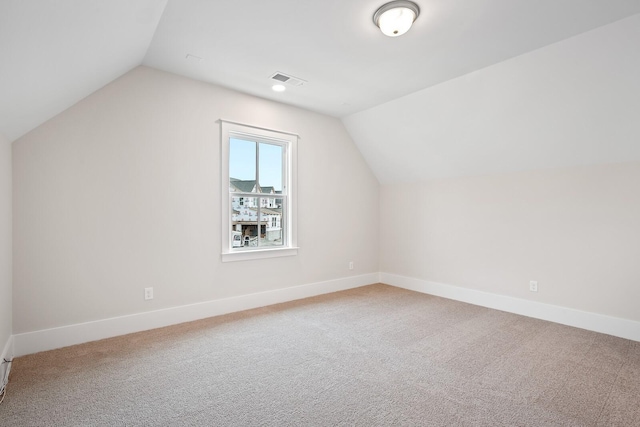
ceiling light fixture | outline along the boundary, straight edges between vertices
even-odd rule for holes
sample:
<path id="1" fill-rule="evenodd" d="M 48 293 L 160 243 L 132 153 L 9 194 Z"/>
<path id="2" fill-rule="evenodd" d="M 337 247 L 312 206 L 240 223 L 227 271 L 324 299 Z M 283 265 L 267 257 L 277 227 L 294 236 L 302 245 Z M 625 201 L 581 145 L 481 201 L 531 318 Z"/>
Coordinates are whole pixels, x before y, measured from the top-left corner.
<path id="1" fill-rule="evenodd" d="M 379 27 L 383 34 L 392 37 L 397 37 L 407 32 L 419 15 L 420 10 L 417 4 L 411 1 L 396 0 L 385 4 L 378 9 L 373 16 L 374 23 Z"/>
<path id="2" fill-rule="evenodd" d="M 282 92 L 286 90 L 286 88 L 285 86 L 280 84 L 277 84 L 272 86 L 272 90 L 278 92 Z"/>

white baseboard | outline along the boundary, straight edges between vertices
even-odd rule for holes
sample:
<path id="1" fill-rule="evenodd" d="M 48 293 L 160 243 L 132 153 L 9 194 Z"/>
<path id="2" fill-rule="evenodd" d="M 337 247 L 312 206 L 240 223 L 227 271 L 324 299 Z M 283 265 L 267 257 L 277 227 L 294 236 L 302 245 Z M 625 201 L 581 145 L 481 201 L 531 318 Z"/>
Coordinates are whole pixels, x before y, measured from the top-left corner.
<path id="1" fill-rule="evenodd" d="M 11 364 L 2 363 L 5 359 L 10 361 L 14 358 L 14 353 L 13 336 L 9 336 L 0 356 L 0 392 L 6 384 L 3 383 L 4 379 L 7 378 L 11 368 Z"/>
<path id="2" fill-rule="evenodd" d="M 640 322 L 588 312 L 527 300 L 438 283 L 386 273 L 380 273 L 380 281 L 389 285 L 441 297 L 544 320 L 637 341 L 640 341 Z"/>
<path id="3" fill-rule="evenodd" d="M 131 333 L 143 331 L 259 307 L 355 288 L 381 282 L 389 285 L 499 310 L 567 325 L 633 340 L 640 341 L 640 322 L 593 313 L 511 297 L 438 283 L 387 273 L 372 273 L 362 275 L 222 299 L 118 317 L 13 335 L 5 344 L 1 357 L 8 359 L 34 353 Z"/>
<path id="4" fill-rule="evenodd" d="M 13 335 L 15 355 L 20 356 L 117 336 L 201 319 L 280 303 L 373 284 L 379 282 L 379 273 L 373 273 L 364 275 L 356 276 L 257 293 L 215 300 L 199 303 L 118 317 Z"/>

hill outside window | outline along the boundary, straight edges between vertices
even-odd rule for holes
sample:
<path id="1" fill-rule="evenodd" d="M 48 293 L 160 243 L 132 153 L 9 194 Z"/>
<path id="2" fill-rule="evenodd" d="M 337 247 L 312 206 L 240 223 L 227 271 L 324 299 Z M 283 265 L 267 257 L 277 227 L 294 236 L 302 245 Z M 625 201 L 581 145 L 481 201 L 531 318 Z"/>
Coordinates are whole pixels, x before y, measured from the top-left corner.
<path id="1" fill-rule="evenodd" d="M 296 255 L 296 167 L 297 135 L 225 121 L 221 121 L 222 201 L 222 262 Z"/>

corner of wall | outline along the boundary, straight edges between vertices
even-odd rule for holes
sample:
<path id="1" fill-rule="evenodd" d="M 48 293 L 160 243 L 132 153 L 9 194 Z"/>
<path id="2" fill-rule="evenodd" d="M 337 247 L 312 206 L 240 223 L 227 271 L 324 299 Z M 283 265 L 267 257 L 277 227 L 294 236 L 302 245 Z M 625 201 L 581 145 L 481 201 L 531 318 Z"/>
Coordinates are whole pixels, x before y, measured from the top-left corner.
<path id="1" fill-rule="evenodd" d="M 0 356 L 0 390 L 4 389 L 8 376 L 11 364 L 3 362 L 6 360 L 11 361 L 14 353 L 13 348 L 12 323 L 13 310 L 12 303 L 12 144 L 0 133 L 0 169 L 3 173 L 0 177 L 0 303 L 0 348 L 2 352 Z"/>

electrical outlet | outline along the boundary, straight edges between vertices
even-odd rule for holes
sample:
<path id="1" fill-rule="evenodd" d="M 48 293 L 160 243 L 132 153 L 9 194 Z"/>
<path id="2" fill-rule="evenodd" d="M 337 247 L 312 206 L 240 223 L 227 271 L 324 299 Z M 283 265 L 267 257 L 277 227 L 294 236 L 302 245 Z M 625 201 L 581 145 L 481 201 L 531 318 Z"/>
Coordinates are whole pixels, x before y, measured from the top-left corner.
<path id="1" fill-rule="evenodd" d="M 349 270 L 353 270 L 354 268 L 354 262 L 352 261 L 350 261 L 348 265 L 349 269 Z"/>
<path id="2" fill-rule="evenodd" d="M 538 282 L 536 281 L 530 281 L 529 286 L 530 291 L 533 292 L 537 292 L 538 290 Z"/>
<path id="3" fill-rule="evenodd" d="M 149 300 L 153 299 L 153 287 L 149 287 L 144 289 L 144 298 L 145 300 Z"/>

